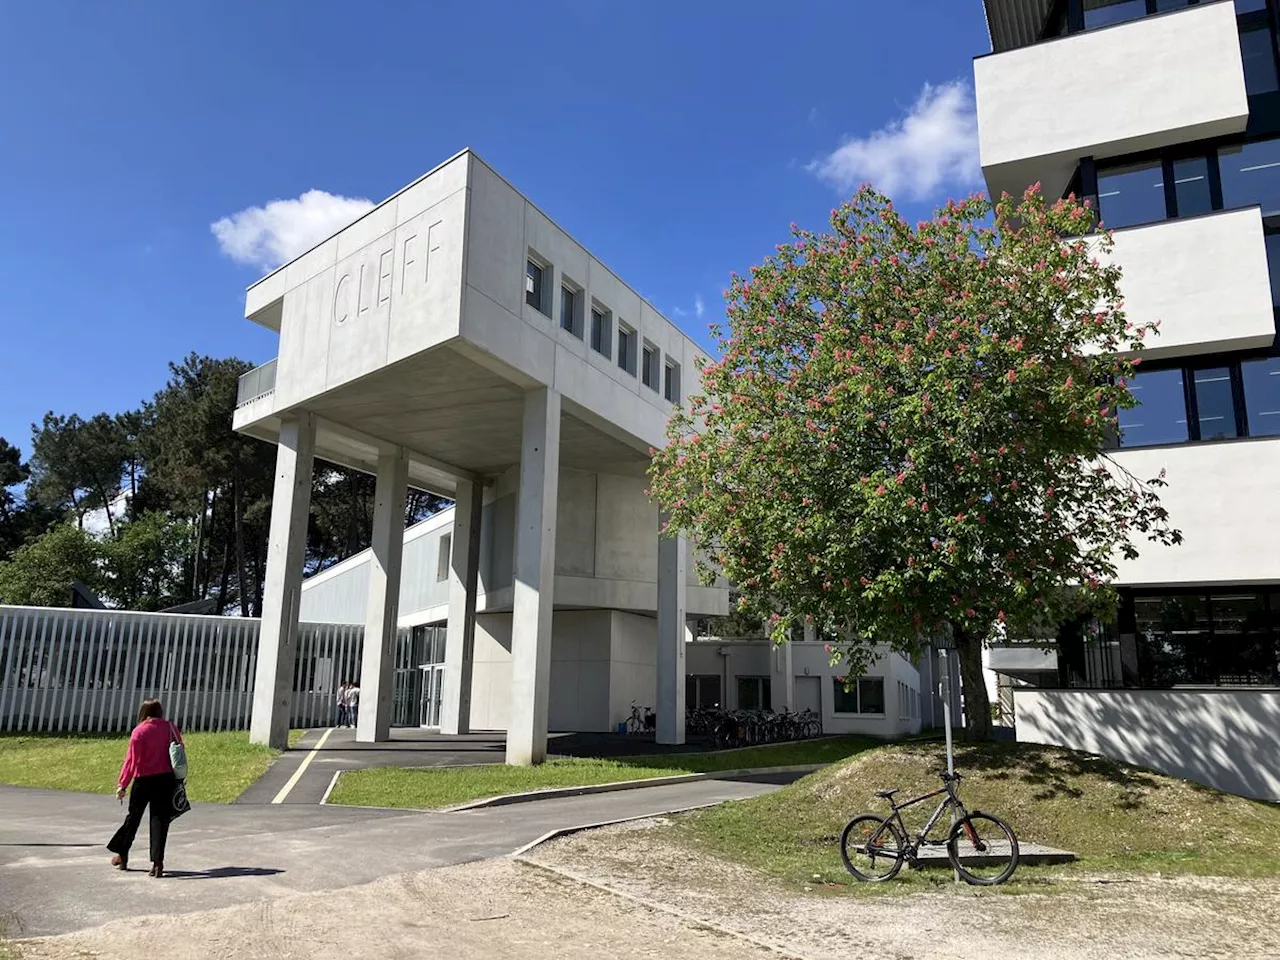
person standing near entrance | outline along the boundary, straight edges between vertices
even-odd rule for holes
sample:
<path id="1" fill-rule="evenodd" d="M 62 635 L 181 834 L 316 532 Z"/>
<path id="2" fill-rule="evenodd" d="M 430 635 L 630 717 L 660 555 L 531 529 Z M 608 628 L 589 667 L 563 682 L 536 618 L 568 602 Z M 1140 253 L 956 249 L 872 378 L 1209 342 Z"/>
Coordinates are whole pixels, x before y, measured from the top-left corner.
<path id="1" fill-rule="evenodd" d="M 360 689 L 357 683 L 351 683 L 348 688 L 347 693 L 348 712 L 350 724 L 354 728 L 357 724 Z"/>
<path id="2" fill-rule="evenodd" d="M 336 702 L 338 710 L 337 726 L 342 727 L 347 726 L 349 706 L 348 699 L 348 692 L 350 685 L 345 679 L 339 686 L 336 697 Z"/>
<path id="3" fill-rule="evenodd" d="M 150 877 L 163 877 L 165 850 L 170 823 L 174 816 L 174 802 L 178 784 L 170 754 L 170 743 L 184 743 L 177 727 L 164 719 L 163 707 L 158 699 L 147 699 L 142 702 L 121 771 L 116 796 L 121 802 L 132 784 L 125 821 L 106 845 L 113 854 L 111 864 L 121 870 L 127 870 L 129 853 L 145 810 L 149 809 L 149 849 L 152 865 Z"/>

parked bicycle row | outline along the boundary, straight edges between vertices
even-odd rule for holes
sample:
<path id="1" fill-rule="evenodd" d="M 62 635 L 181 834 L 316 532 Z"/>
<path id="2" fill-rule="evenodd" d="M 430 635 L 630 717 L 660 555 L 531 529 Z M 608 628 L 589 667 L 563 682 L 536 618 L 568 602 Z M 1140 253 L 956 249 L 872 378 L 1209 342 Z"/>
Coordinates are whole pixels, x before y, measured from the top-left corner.
<path id="1" fill-rule="evenodd" d="M 779 712 L 738 710 L 732 711 L 716 708 L 703 708 L 686 711 L 686 731 L 688 735 L 707 737 L 719 748 L 792 741 L 820 736 L 822 732 L 821 717 L 812 710 L 793 712 L 785 710 Z"/>

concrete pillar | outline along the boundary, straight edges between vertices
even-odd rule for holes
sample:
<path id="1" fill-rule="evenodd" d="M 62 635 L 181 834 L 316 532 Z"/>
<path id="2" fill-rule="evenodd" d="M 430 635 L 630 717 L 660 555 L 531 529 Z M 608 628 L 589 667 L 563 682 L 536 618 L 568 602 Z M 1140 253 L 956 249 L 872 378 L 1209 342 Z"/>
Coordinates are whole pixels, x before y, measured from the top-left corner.
<path id="1" fill-rule="evenodd" d="M 369 589 L 366 610 L 356 734 L 357 742 L 376 742 L 389 740 L 393 701 L 394 669 L 404 532 L 405 503 L 407 491 L 408 461 L 402 447 L 379 455 L 377 473 L 369 572 Z"/>
<path id="2" fill-rule="evenodd" d="M 315 426 L 314 415 L 305 412 L 282 418 L 279 435 L 258 648 L 249 740 L 279 749 L 287 748 L 297 650 L 299 613 L 314 458 Z"/>
<path id="3" fill-rule="evenodd" d="M 793 642 L 790 638 L 772 651 L 771 689 L 772 709 L 777 712 L 785 710 L 794 712 L 796 709 L 794 677 Z"/>
<path id="4" fill-rule="evenodd" d="M 560 394 L 543 387 L 525 393 L 515 546 L 512 627 L 512 670 L 506 758 L 507 764 L 526 765 L 544 762 L 546 756 L 555 555 L 560 428 Z"/>
<path id="5" fill-rule="evenodd" d="M 457 491 L 451 541 L 448 620 L 445 652 L 446 664 L 442 699 L 441 732 L 452 735 L 469 733 L 472 688 L 475 626 L 476 616 L 483 491 L 479 484 L 459 481 Z"/>
<path id="6" fill-rule="evenodd" d="M 661 744 L 683 744 L 685 740 L 685 651 L 687 592 L 687 538 L 678 535 L 660 536 L 658 549 L 657 594 L 657 637 L 656 670 L 657 674 L 656 741 Z M 659 517 L 660 528 L 666 524 L 667 516 L 660 512 Z"/>

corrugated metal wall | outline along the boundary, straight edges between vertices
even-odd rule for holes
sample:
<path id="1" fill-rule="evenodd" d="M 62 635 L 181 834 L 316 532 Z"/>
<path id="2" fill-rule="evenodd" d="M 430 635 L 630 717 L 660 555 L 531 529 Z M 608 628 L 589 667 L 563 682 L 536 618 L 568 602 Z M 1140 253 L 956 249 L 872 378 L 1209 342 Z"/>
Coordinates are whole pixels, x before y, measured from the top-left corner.
<path id="1" fill-rule="evenodd" d="M 164 702 L 166 714 L 187 730 L 247 729 L 251 709 L 260 621 L 245 618 L 0 606 L 0 731 L 121 732 L 132 728 L 141 699 L 156 696 Z M 332 723 L 337 684 L 359 675 L 363 626 L 304 622 L 300 627 L 294 682 L 291 726 L 304 727 Z M 410 643 L 409 630 L 402 630 L 400 644 Z"/>

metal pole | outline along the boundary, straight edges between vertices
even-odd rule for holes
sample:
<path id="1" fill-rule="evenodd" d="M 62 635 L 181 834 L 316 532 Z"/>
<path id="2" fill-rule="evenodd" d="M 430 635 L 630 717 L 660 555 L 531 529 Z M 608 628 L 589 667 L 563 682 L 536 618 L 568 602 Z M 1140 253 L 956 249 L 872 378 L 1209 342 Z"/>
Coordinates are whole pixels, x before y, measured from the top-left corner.
<path id="1" fill-rule="evenodd" d="M 954 763 L 951 704 L 951 680 L 950 676 L 948 652 L 944 649 L 939 651 L 940 673 L 941 681 L 940 685 L 943 704 L 947 767 L 948 774 L 954 775 Z M 953 829 L 956 822 L 955 807 L 950 809 L 950 820 Z M 960 879 L 958 871 L 953 869 L 953 881 L 959 883 Z"/>

